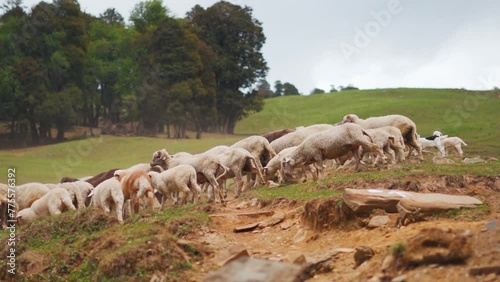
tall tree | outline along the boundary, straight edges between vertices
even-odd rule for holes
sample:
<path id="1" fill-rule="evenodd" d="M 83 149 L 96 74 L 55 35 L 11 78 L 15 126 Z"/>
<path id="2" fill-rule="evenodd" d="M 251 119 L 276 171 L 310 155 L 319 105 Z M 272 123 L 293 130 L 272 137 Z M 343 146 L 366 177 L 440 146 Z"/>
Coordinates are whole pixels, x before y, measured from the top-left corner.
<path id="1" fill-rule="evenodd" d="M 269 83 L 265 79 L 261 79 L 258 83 L 257 86 L 257 90 L 259 94 L 260 95 L 264 98 L 268 98 L 275 97 L 275 93 L 271 90 L 271 87 Z"/>
<path id="2" fill-rule="evenodd" d="M 323 94 L 326 92 L 322 89 L 318 88 L 313 88 L 315 89 L 311 90 L 310 94 Z"/>
<path id="3" fill-rule="evenodd" d="M 276 96 L 283 96 L 284 92 L 284 87 L 281 81 L 280 80 L 276 80 L 278 81 L 275 81 L 275 85 L 274 86 L 275 90 L 274 92 Z"/>
<path id="4" fill-rule="evenodd" d="M 218 57 L 214 70 L 216 82 L 217 100 L 217 111 L 219 118 L 220 131 L 230 134 L 234 133 L 236 122 L 252 111 L 259 109 L 259 99 L 254 99 L 252 88 L 259 79 L 265 77 L 268 70 L 267 64 L 263 57 L 261 50 L 266 39 L 260 22 L 252 16 L 252 9 L 246 6 L 242 7 L 225 1 L 221 1 L 206 9 L 197 5 L 189 12 L 187 18 L 192 24 L 199 37 L 209 45 Z"/>

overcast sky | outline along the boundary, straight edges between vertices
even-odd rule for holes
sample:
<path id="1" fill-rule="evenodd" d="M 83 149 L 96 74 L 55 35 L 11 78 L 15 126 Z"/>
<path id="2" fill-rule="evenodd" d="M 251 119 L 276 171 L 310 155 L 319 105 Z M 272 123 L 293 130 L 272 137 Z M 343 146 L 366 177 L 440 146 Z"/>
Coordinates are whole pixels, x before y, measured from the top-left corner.
<path id="1" fill-rule="evenodd" d="M 261 22 L 267 39 L 262 51 L 270 69 L 266 80 L 273 86 L 276 80 L 293 83 L 304 95 L 316 87 L 329 90 L 331 85 L 353 85 L 363 89 L 407 87 L 487 89 L 500 86 L 500 0 L 469 1 L 465 0 L 341 0 L 278 1 L 274 0 L 238 0 L 231 3 L 249 6 L 253 9 L 253 16 Z M 138 1 L 128 0 L 79 0 L 82 10 L 97 15 L 110 7 L 116 8 L 128 20 L 130 12 Z M 197 3 L 206 8 L 217 2 L 210 0 L 162 0 L 173 16 L 182 17 Z M 34 0 L 25 0 L 24 4 L 29 7 L 40 1 Z"/>

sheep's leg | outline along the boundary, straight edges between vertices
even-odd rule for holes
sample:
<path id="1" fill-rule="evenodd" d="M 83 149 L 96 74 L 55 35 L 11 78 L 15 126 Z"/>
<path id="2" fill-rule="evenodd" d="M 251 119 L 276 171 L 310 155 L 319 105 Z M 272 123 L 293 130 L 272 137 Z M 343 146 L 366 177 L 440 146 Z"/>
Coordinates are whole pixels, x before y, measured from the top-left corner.
<path id="1" fill-rule="evenodd" d="M 235 183 L 235 198 L 239 198 L 241 191 L 241 190 L 243 183 L 243 176 L 241 172 L 242 171 L 238 171 L 235 175 L 234 181 Z"/>
<path id="2" fill-rule="evenodd" d="M 353 150 L 352 149 L 352 153 L 355 160 L 355 166 L 354 171 L 359 171 L 359 167 L 360 161 L 359 150 L 358 152 L 357 148 Z"/>
<path id="3" fill-rule="evenodd" d="M 460 156 L 463 157 L 463 152 L 461 148 L 461 145 L 458 145 L 458 144 L 454 146 L 455 148 L 455 149 Z"/>
<path id="4" fill-rule="evenodd" d="M 190 190 L 192 193 L 191 203 L 194 203 L 195 201 L 195 197 L 197 194 L 199 198 L 201 192 L 201 188 L 197 183 L 196 181 L 191 181 L 190 184 Z"/>
<path id="5" fill-rule="evenodd" d="M 209 181 L 216 193 L 214 193 L 214 200 L 216 200 L 215 195 L 217 193 L 220 199 L 222 204 L 224 204 L 224 199 L 222 193 L 221 188 L 218 183 L 214 176 L 212 175 L 205 175 L 206 179 Z"/>
<path id="6" fill-rule="evenodd" d="M 85 208 L 85 199 L 81 193 L 76 193 L 76 198 L 78 206 L 78 209 L 82 209 Z"/>

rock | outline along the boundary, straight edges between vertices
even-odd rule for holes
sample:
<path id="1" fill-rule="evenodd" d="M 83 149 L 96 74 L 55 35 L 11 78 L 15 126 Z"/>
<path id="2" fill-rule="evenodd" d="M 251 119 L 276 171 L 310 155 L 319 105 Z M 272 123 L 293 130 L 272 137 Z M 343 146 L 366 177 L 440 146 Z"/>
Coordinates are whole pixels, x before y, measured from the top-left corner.
<path id="1" fill-rule="evenodd" d="M 259 228 L 263 228 L 273 226 L 283 221 L 285 217 L 285 214 L 282 212 L 277 212 L 271 217 L 259 223 Z"/>
<path id="2" fill-rule="evenodd" d="M 498 276 L 494 273 L 489 273 L 491 274 L 486 275 L 482 281 L 487 282 L 494 281 L 496 280 L 496 276 Z"/>
<path id="3" fill-rule="evenodd" d="M 396 277 L 391 280 L 391 282 L 405 282 L 407 277 L 406 275 L 401 275 L 397 277 Z"/>
<path id="4" fill-rule="evenodd" d="M 303 255 L 298 256 L 297 258 L 293 260 L 293 264 L 302 265 L 303 265 L 309 262 L 311 260 L 308 260 L 305 256 L 305 255 L 301 254 Z"/>
<path id="5" fill-rule="evenodd" d="M 381 269 L 382 272 L 386 272 L 387 271 L 393 267 L 396 260 L 394 256 L 393 255 L 389 255 L 385 257 L 382 262 Z"/>
<path id="6" fill-rule="evenodd" d="M 488 274 L 493 273 L 500 275 L 500 263 L 499 265 L 479 266 L 475 267 L 471 267 L 469 270 L 469 274 L 475 276 Z"/>
<path id="7" fill-rule="evenodd" d="M 435 164 L 450 164 L 454 163 L 454 161 L 450 159 L 444 157 L 438 156 L 436 156 L 432 158 L 432 162 Z"/>
<path id="8" fill-rule="evenodd" d="M 299 229 L 295 235 L 294 235 L 293 239 L 294 243 L 299 243 L 305 240 L 306 238 L 306 233 L 303 229 Z"/>
<path id="9" fill-rule="evenodd" d="M 241 226 L 235 227 L 233 231 L 237 233 L 240 232 L 245 232 L 254 230 L 260 224 L 257 222 L 255 223 L 253 223 Z"/>
<path id="10" fill-rule="evenodd" d="M 250 203 L 246 201 L 244 201 L 242 202 L 235 207 L 237 209 L 244 209 L 249 207 L 250 205 Z"/>
<path id="11" fill-rule="evenodd" d="M 239 245 L 234 245 L 223 251 L 218 254 L 214 259 L 219 266 L 223 266 L 227 264 L 232 261 L 244 256 L 249 257 L 250 255 L 248 251 L 245 246 L 241 245 L 237 244 Z"/>
<path id="12" fill-rule="evenodd" d="M 498 159 L 494 157 L 490 157 L 486 160 L 489 161 L 498 161 Z"/>
<path id="13" fill-rule="evenodd" d="M 466 158 L 461 162 L 468 164 L 474 163 L 478 163 L 485 162 L 485 160 L 479 157 L 475 157 L 473 158 Z"/>
<path id="14" fill-rule="evenodd" d="M 273 261 L 248 257 L 241 257 L 224 266 L 218 270 L 209 274 L 203 281 L 208 282 L 272 282 L 276 281 L 283 282 L 304 281 L 310 277 L 300 266 L 292 264 Z"/>
<path id="15" fill-rule="evenodd" d="M 259 205 L 259 200 L 260 199 L 254 198 L 250 201 L 250 206 L 253 207 L 257 207 L 255 206 Z"/>
<path id="16" fill-rule="evenodd" d="M 373 249 L 367 246 L 359 246 L 361 247 L 356 247 L 356 250 L 354 255 L 354 259 L 357 267 L 367 260 L 369 260 L 372 256 L 373 258 L 374 253 Z"/>
<path id="17" fill-rule="evenodd" d="M 396 205 L 402 198 L 411 194 L 412 192 L 397 190 L 373 189 L 345 189 L 344 193 L 342 198 L 345 203 L 354 213 L 359 214 L 366 214 L 370 212 L 375 209 L 382 209 L 390 213 L 396 213 L 397 211 Z"/>
<path id="18" fill-rule="evenodd" d="M 266 184 L 268 187 L 278 187 L 281 185 L 278 183 L 273 182 L 275 181 L 270 180 L 268 180 Z"/>
<path id="19" fill-rule="evenodd" d="M 294 222 L 290 220 L 286 222 L 283 222 L 280 226 L 282 230 L 284 230 L 288 229 L 295 224 L 294 223 Z"/>
<path id="20" fill-rule="evenodd" d="M 423 229 L 416 235 L 408 239 L 404 252 L 402 252 L 402 261 L 405 266 L 412 267 L 422 265 L 456 263 L 464 263 L 472 254 L 472 247 L 469 237 L 463 236 L 463 230 L 443 230 L 435 228 L 426 228 L 428 229 Z"/>
<path id="21" fill-rule="evenodd" d="M 367 226 L 369 228 L 374 228 L 386 226 L 389 222 L 389 217 L 385 215 L 381 216 L 375 216 L 371 218 Z"/>

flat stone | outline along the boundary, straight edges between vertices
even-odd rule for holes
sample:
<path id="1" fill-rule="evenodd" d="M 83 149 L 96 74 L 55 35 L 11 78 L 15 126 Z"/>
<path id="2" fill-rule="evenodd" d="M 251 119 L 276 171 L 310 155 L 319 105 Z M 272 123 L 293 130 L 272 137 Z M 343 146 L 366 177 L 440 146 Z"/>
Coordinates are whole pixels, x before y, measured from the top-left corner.
<path id="1" fill-rule="evenodd" d="M 285 219 L 285 214 L 282 212 L 277 212 L 271 217 L 259 223 L 259 228 L 271 227 L 281 222 Z"/>
<path id="2" fill-rule="evenodd" d="M 237 233 L 240 232 L 245 232 L 254 230 L 260 224 L 257 222 L 255 223 L 253 223 L 241 226 L 235 227 L 233 231 Z"/>
<path id="3" fill-rule="evenodd" d="M 290 221 L 285 222 L 281 223 L 281 225 L 280 226 L 282 230 L 284 230 L 288 229 L 294 225 L 294 222 L 290 220 Z"/>
<path id="4" fill-rule="evenodd" d="M 310 277 L 304 272 L 302 267 L 294 264 L 285 263 L 262 259 L 247 257 L 241 257 L 232 261 L 218 270 L 208 274 L 203 281 L 208 282 L 279 282 L 284 282 L 303 281 Z"/>
<path id="5" fill-rule="evenodd" d="M 479 157 L 475 157 L 473 158 L 466 158 L 461 162 L 468 164 L 474 163 L 478 163 L 485 162 L 485 160 Z"/>
<path id="6" fill-rule="evenodd" d="M 481 266 L 475 267 L 471 267 L 469 270 L 469 274 L 472 275 L 476 276 L 479 275 L 483 275 L 493 273 L 500 275 L 500 263 L 499 265 Z"/>
<path id="7" fill-rule="evenodd" d="M 240 257 L 245 256 L 250 256 L 249 252 L 248 251 L 245 246 L 240 244 L 235 244 L 237 245 L 233 245 L 217 254 L 214 259 L 217 265 L 222 266 L 223 266 L 232 261 Z"/>
<path id="8" fill-rule="evenodd" d="M 389 222 L 389 217 L 385 215 L 381 215 L 383 216 L 375 216 L 371 218 L 367 226 L 369 228 L 374 228 L 386 226 Z"/>

